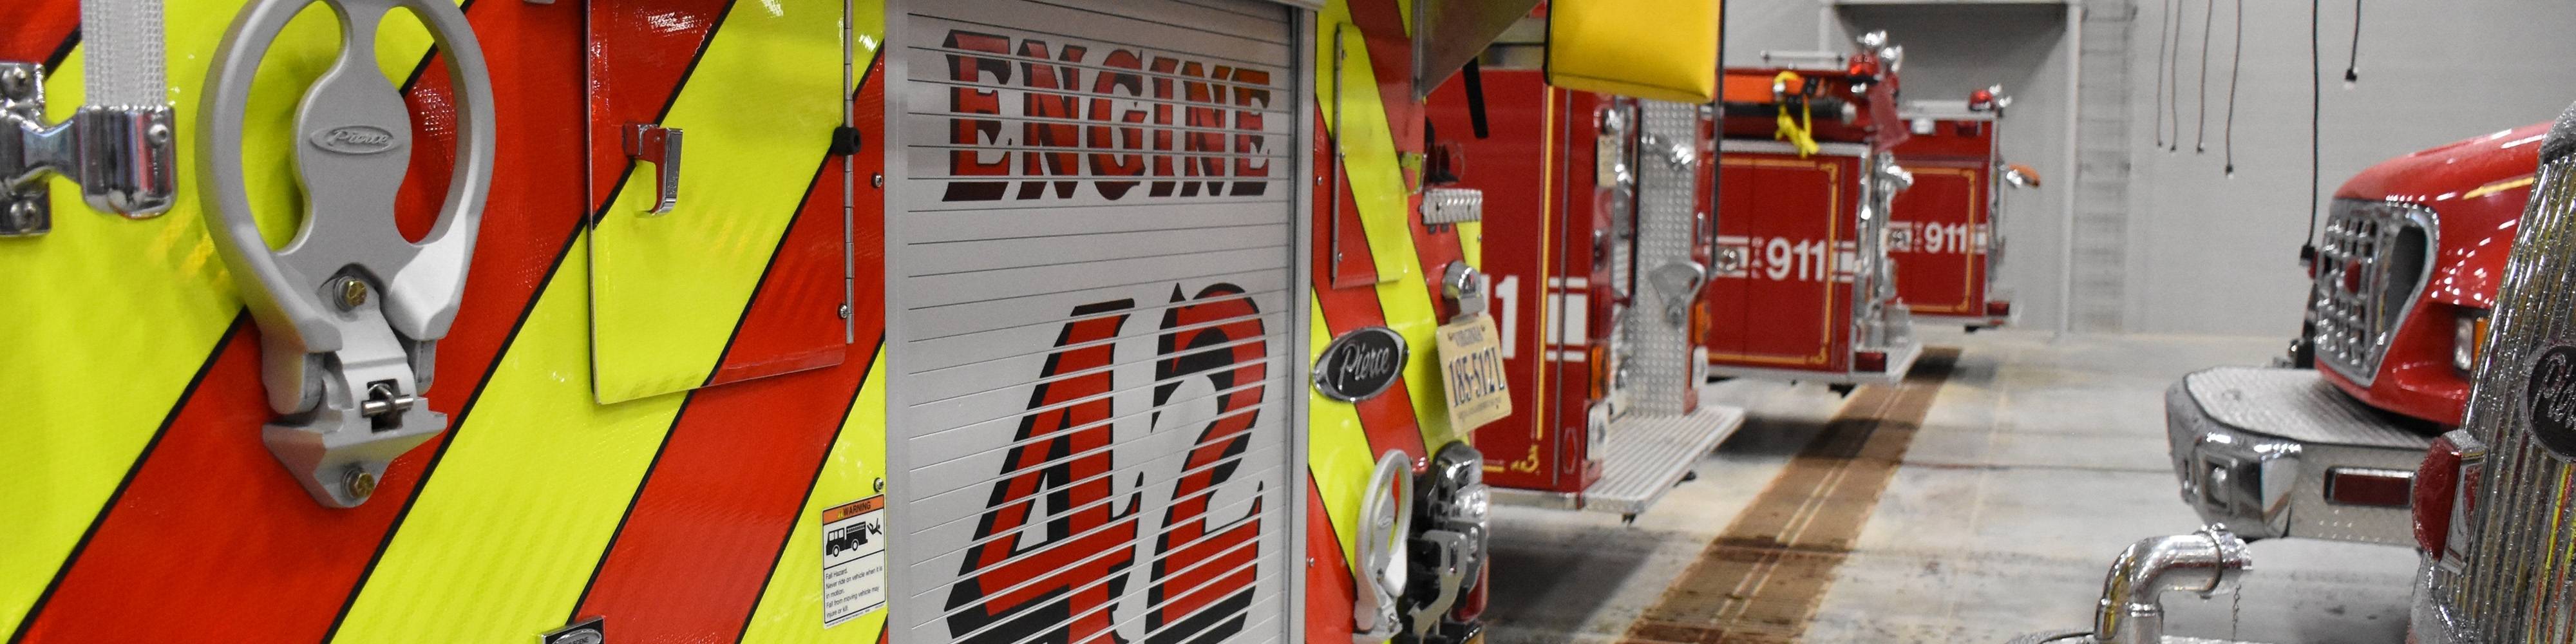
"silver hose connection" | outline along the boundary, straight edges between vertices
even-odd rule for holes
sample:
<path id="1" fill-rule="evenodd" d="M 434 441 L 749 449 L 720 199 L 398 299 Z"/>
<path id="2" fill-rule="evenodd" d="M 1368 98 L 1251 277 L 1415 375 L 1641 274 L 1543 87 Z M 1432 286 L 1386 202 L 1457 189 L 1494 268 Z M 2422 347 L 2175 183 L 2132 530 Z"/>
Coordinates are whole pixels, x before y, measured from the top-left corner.
<path id="1" fill-rule="evenodd" d="M 2102 644 L 2161 644 L 2164 612 L 2159 601 L 2163 593 L 2179 591 L 2191 592 L 2207 597 L 2220 592 L 2234 592 L 2243 573 L 2253 566 L 2245 541 L 2216 523 L 2193 533 L 2150 538 L 2132 544 L 2119 556 L 2107 575 L 2096 618 L 2094 640 Z"/>

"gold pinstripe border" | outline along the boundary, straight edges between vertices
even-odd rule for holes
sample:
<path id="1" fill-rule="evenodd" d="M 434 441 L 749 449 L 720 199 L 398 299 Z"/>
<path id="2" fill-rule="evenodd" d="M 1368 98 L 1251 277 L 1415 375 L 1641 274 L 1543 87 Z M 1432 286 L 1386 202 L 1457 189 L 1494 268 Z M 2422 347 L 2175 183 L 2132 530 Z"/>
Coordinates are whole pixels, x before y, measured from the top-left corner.
<path id="1" fill-rule="evenodd" d="M 1961 176 L 1969 180 L 1968 219 L 1972 236 L 1974 228 L 1980 224 L 1975 216 L 1976 208 L 1981 204 L 1982 188 L 1975 181 L 1975 172 L 1967 169 L 1936 167 L 1924 167 L 1911 170 L 1916 175 L 1928 174 Z M 1963 293 L 1973 293 L 1976 275 L 1974 258 L 1976 253 L 1963 253 Z M 1925 307 L 1923 311 L 1929 313 L 1966 313 L 1972 311 L 1976 303 L 1964 301 L 1955 306 L 1938 308 Z"/>
<path id="2" fill-rule="evenodd" d="M 1831 303 L 1836 282 L 1831 276 L 1831 267 L 1825 267 L 1827 275 L 1823 281 L 1824 305 L 1821 315 L 1824 335 L 1823 342 L 1813 356 L 1786 357 L 1760 354 L 1710 351 L 1711 360 L 1727 360 L 1773 364 L 1810 365 L 1828 364 L 1832 341 L 1832 329 L 1835 322 Z M 1823 170 L 1827 176 L 1829 211 L 1829 230 L 1824 243 L 1828 257 L 1834 257 L 1834 249 L 1837 244 L 1840 218 L 1839 166 L 1833 162 L 1813 161 L 1792 161 L 1756 158 L 1722 159 L 1721 165 L 1802 169 L 1815 168 Z"/>
<path id="3" fill-rule="evenodd" d="M 207 216 L 196 198 L 195 138 L 181 135 L 176 156 L 182 189 L 172 210 L 156 219 L 135 221 L 89 211 L 70 182 L 52 179 L 55 231 L 44 237 L 0 242 L 0 300 L 0 385 L 11 401 L 0 405 L 0 488 L 13 492 L 0 500 L 0 534 L 10 535 L 0 551 L 0 633 L 14 632 L 104 506 L 240 311 L 242 305 L 201 221 Z M 289 146 L 295 101 L 338 51 L 336 27 L 325 10 L 308 12 L 291 22 L 268 53 L 244 128 L 252 203 L 271 239 L 284 241 L 301 219 Z M 239 1 L 170 2 L 166 9 L 169 94 L 184 127 L 196 110 L 206 69 Z M 394 20 L 385 25 L 377 45 L 387 77 L 406 78 L 431 42 L 415 20 Z M 47 79 L 48 118 L 64 119 L 82 104 L 85 50 L 75 49 Z"/>

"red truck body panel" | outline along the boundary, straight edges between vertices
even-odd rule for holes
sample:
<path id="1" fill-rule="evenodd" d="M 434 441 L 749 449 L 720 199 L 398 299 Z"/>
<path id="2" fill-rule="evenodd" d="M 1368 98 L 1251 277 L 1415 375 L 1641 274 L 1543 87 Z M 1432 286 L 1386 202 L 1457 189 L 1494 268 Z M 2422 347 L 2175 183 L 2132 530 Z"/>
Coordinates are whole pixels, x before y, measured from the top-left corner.
<path id="1" fill-rule="evenodd" d="M 2366 387 L 2331 369 L 2318 369 L 2327 380 L 2368 405 L 2445 425 L 2459 425 L 2469 392 L 2469 376 L 2451 365 L 2455 320 L 2463 308 L 2483 310 L 2491 307 L 2532 184 L 2540 143 L 2549 126 L 2545 122 L 2484 135 L 2406 155 L 2369 167 L 2345 182 L 2335 193 L 2336 198 L 2415 203 L 2435 211 L 2439 225 L 2436 254 L 2419 303 L 2393 332 L 2377 374 Z"/>

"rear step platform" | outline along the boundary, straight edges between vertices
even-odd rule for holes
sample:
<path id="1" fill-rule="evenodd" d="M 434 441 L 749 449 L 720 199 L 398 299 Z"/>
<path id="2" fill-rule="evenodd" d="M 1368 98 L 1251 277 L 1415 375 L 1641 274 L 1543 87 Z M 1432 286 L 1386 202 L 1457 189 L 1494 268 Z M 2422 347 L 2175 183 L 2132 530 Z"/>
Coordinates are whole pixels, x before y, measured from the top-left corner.
<path id="1" fill-rule="evenodd" d="M 1666 492 L 1685 479 L 1702 457 L 1742 426 L 1746 412 L 1741 408 L 1702 403 L 1695 412 L 1682 416 L 1642 417 L 1632 416 L 1612 421 L 1601 449 L 1604 455 L 1603 476 L 1581 493 L 1556 492 L 1496 487 L 1491 490 L 1492 501 L 1499 504 L 1616 513 L 1631 521 L 1658 501 Z"/>

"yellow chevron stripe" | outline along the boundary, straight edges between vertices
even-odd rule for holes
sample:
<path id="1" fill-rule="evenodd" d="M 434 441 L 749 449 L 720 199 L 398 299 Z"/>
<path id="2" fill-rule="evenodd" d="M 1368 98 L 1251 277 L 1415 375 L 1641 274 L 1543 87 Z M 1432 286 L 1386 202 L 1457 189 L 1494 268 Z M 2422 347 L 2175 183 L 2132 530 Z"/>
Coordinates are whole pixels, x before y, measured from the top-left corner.
<path id="1" fill-rule="evenodd" d="M 1439 321 L 1422 276 L 1409 225 L 1409 188 L 1402 176 L 1387 117 L 1358 27 L 1351 23 L 1346 1 L 1328 3 L 1317 22 L 1328 27 L 1319 31 L 1317 61 L 1334 61 L 1332 25 L 1339 25 L 1346 61 L 1340 70 L 1317 75 L 1316 91 L 1344 156 L 1348 181 L 1381 280 L 1375 286 L 1388 327 L 1404 336 L 1414 350 L 1409 354 L 1404 375 L 1425 443 L 1433 449 L 1448 442 L 1467 439 L 1454 432 L 1445 414 L 1433 336 Z M 1340 74 L 1348 96 L 1333 96 L 1333 73 Z M 1331 123 L 1330 115 L 1338 109 L 1344 121 Z"/>
<path id="2" fill-rule="evenodd" d="M 240 310 L 241 304 L 200 220 L 192 127 L 207 65 L 239 1 L 180 1 L 166 6 L 168 73 L 181 129 L 177 144 L 179 197 L 172 211 L 152 220 L 132 221 L 87 210 L 70 181 L 53 180 L 54 232 L 44 237 L 0 242 L 0 324 L 0 391 L 9 392 L 0 409 L 0 491 L 0 542 L 0 633 L 15 630 Z M 268 54 L 246 130 L 245 161 L 278 171 L 249 173 L 267 179 L 246 187 L 272 235 L 281 240 L 295 225 L 301 197 L 291 182 L 292 109 L 299 90 L 319 75 L 336 51 L 336 31 L 325 11 L 296 19 Z M 50 118 L 66 118 L 83 102 L 84 51 L 75 50 L 47 82 Z M 407 74 L 429 42 L 414 22 L 408 30 L 387 26 L 384 44 L 411 55 L 380 60 L 389 74 Z M 241 428 L 243 441 L 258 441 L 256 426 Z"/>
<path id="3" fill-rule="evenodd" d="M 1376 459 L 1353 404 L 1327 398 L 1309 388 L 1308 439 L 1308 466 L 1346 557 L 1355 556 L 1357 523 L 1364 494 L 1374 468 Z M 1310 299 L 1309 364 L 1318 358 L 1332 338 L 1321 307 Z"/>
<path id="4" fill-rule="evenodd" d="M 778 2 L 742 3 L 725 19 L 665 122 L 673 126 L 704 128 L 689 138 L 687 197 L 731 206 L 672 212 L 657 223 L 701 232 L 691 248 L 745 265 L 733 266 L 630 249 L 653 242 L 636 234 L 632 205 L 645 202 L 651 181 L 630 181 L 598 228 L 575 241 L 593 249 L 593 258 L 568 253 L 532 311 L 371 574 L 337 633 L 339 641 L 510 641 L 559 626 L 579 596 L 686 397 L 665 394 L 612 405 L 594 404 L 587 362 L 625 356 L 592 351 L 593 311 L 591 258 L 678 262 L 701 274 L 680 276 L 628 264 L 615 282 L 631 297 L 651 297 L 669 332 L 645 350 L 699 355 L 695 386 L 729 334 L 828 140 L 820 133 L 803 147 L 713 122 L 724 116 L 769 127 L 768 108 L 794 104 L 786 95 L 818 95 L 829 111 L 838 110 L 840 4 L 821 0 L 793 0 L 794 10 L 781 10 Z M 782 65 L 816 49 L 829 51 L 818 65 Z M 629 245 L 612 254 L 598 251 L 614 237 Z M 792 71 L 800 79 L 830 79 L 816 88 L 785 78 Z M 665 287 L 636 282 L 660 277 L 679 282 Z M 744 113 L 745 101 L 757 101 L 758 112 Z M 707 331 L 709 314 L 724 318 Z"/>
<path id="5" fill-rule="evenodd" d="M 669 214 L 647 216 L 657 184 L 652 166 L 639 166 L 595 228 L 591 254 L 598 400 L 615 402 L 696 388 L 708 380 L 828 147 L 832 130 L 844 122 L 841 62 L 842 3 L 837 0 L 776 0 L 736 4 L 662 124 L 686 132 L 679 203 Z"/>
<path id="6" fill-rule="evenodd" d="M 846 419 L 763 592 L 742 640 L 746 642 L 800 643 L 847 642 L 861 644 L 874 643 L 879 636 L 887 613 L 883 607 L 828 629 L 824 628 L 821 581 L 822 553 L 820 513 L 827 508 L 881 494 L 878 485 L 883 481 L 886 443 L 884 361 L 880 351 Z"/>
<path id="7" fill-rule="evenodd" d="M 587 354 L 586 259 L 572 252 L 557 269 L 463 424 L 454 429 L 450 444 L 347 614 L 335 639 L 346 642 L 491 642 L 520 640 L 561 625 L 569 608 L 574 605 L 685 396 L 669 395 L 616 405 L 594 405 L 583 374 Z"/>

